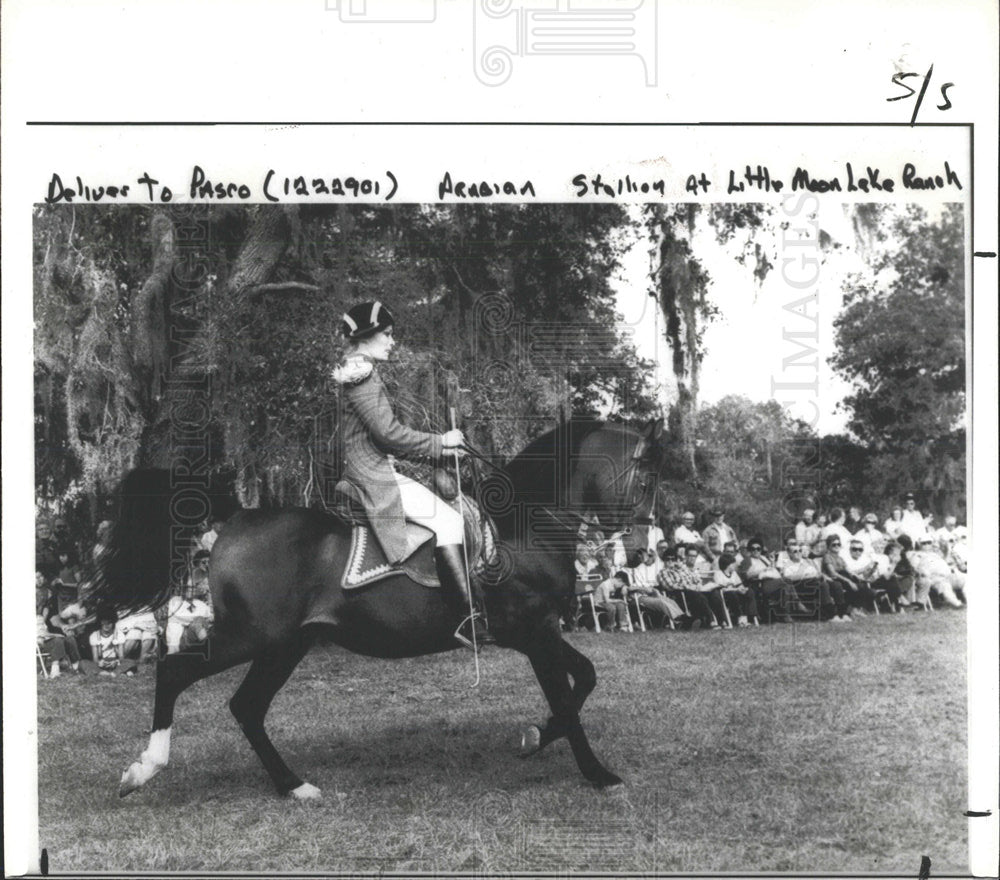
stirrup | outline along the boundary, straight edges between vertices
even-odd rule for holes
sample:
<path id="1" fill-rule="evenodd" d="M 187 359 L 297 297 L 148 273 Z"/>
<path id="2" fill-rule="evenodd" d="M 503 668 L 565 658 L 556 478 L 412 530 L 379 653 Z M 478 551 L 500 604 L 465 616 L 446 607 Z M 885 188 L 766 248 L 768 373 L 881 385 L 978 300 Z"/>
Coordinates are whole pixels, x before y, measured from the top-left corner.
<path id="1" fill-rule="evenodd" d="M 456 640 L 464 646 L 472 650 L 477 650 L 485 644 L 495 644 L 495 639 L 488 631 L 485 615 L 477 611 L 463 619 L 456 629 L 453 635 Z M 464 634 L 462 630 L 469 626 L 475 628 L 477 623 L 481 624 L 481 631 L 477 635 L 475 642 Z"/>

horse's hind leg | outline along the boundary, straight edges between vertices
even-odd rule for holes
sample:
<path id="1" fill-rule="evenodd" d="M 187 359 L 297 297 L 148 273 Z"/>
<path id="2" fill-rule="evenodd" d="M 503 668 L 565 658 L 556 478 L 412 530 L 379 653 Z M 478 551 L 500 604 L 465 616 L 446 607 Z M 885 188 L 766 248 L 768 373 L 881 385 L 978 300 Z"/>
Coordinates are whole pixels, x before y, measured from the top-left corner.
<path id="1" fill-rule="evenodd" d="M 176 701 L 181 692 L 197 681 L 250 659 L 251 649 L 246 645 L 215 631 L 201 649 L 166 655 L 157 665 L 155 700 L 152 732 L 147 748 L 136 762 L 130 765 L 122 775 L 119 793 L 123 798 L 142 786 L 168 765 L 171 729 Z"/>
<path id="2" fill-rule="evenodd" d="M 269 738 L 264 727 L 264 720 L 273 698 L 286 682 L 294 669 L 308 650 L 310 641 L 306 635 L 300 634 L 291 642 L 272 647 L 262 656 L 254 660 L 246 676 L 229 705 L 242 730 L 281 794 L 289 794 L 301 800 L 314 799 L 320 797 L 320 790 L 299 778 L 287 765 Z"/>

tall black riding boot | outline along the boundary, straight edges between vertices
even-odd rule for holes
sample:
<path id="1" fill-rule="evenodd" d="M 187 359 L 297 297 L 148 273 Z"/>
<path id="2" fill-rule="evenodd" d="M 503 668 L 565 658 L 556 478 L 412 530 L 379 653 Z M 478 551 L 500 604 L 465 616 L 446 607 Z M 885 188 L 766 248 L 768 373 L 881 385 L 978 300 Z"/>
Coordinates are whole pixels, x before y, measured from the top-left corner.
<path id="1" fill-rule="evenodd" d="M 460 621 L 454 637 L 466 647 L 473 647 L 472 630 L 475 635 L 475 644 L 480 645 L 494 641 L 488 632 L 482 617 L 478 612 L 472 612 L 471 593 L 466 571 L 462 544 L 454 544 L 435 547 L 434 554 L 437 570 L 447 604 L 455 611 L 456 619 Z"/>

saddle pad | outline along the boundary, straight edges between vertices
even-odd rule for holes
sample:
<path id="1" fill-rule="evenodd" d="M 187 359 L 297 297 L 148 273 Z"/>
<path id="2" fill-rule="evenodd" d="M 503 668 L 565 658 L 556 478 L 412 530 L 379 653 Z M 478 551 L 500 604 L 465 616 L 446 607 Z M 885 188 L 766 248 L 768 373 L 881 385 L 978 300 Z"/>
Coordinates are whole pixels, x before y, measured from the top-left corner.
<path id="1" fill-rule="evenodd" d="M 351 545 L 347 562 L 342 575 L 341 586 L 344 590 L 364 587 L 394 575 L 404 574 L 421 585 L 432 588 L 440 588 L 433 553 L 433 531 L 408 522 L 407 531 L 413 543 L 420 542 L 417 550 L 400 563 L 390 564 L 380 544 L 371 529 L 366 526 L 355 525 L 352 529 Z"/>

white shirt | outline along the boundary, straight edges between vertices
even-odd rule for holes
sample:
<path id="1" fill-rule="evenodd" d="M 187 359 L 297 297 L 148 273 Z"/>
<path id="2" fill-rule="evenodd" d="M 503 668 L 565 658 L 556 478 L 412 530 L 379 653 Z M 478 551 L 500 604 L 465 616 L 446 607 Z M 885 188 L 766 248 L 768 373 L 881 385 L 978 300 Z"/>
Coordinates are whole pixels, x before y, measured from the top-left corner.
<path id="1" fill-rule="evenodd" d="M 648 529 L 648 536 L 647 549 L 655 552 L 656 546 L 659 542 L 665 540 L 665 537 L 662 529 L 657 526 L 650 526 Z"/>
<path id="2" fill-rule="evenodd" d="M 676 527 L 674 534 L 674 538 L 675 544 L 693 544 L 700 545 L 703 543 L 701 535 L 697 532 L 683 524 Z"/>
<path id="3" fill-rule="evenodd" d="M 901 526 L 902 533 L 908 535 L 915 544 L 919 538 L 923 537 L 927 532 L 927 526 L 923 516 L 916 510 L 904 510 L 902 515 Z"/>
<path id="4" fill-rule="evenodd" d="M 848 546 L 852 537 L 851 533 L 841 523 L 831 523 L 824 528 L 822 534 L 823 539 L 828 542 L 830 537 L 835 535 L 841 539 L 842 547 L 842 553 L 846 552 Z"/>
<path id="5" fill-rule="evenodd" d="M 632 570 L 632 579 L 634 584 L 644 587 L 655 587 L 657 583 L 657 578 L 658 568 L 656 564 L 647 564 L 643 563 Z"/>
<path id="6" fill-rule="evenodd" d="M 854 540 L 860 540 L 865 545 L 866 553 L 871 554 L 880 553 L 884 547 L 886 542 L 885 536 L 876 529 L 870 530 L 863 529 L 854 536 Z"/>

